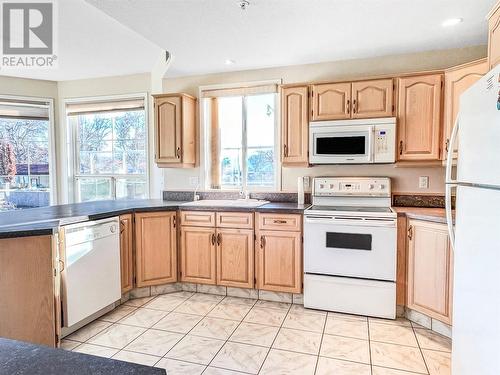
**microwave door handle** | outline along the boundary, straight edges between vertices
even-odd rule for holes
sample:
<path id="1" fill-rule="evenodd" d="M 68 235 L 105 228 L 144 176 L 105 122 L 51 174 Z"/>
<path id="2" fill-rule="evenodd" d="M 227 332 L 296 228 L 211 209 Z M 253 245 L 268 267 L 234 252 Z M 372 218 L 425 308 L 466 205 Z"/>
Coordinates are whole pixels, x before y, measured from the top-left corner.
<path id="1" fill-rule="evenodd" d="M 375 130 L 374 126 L 370 126 L 369 136 L 368 145 L 368 160 L 369 162 L 373 162 L 374 150 L 374 134 Z"/>

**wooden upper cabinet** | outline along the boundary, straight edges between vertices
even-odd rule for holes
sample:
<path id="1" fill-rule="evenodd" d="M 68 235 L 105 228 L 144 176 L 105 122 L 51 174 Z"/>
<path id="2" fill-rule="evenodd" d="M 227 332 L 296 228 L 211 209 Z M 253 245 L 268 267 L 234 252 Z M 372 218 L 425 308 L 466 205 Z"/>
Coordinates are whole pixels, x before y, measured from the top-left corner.
<path id="1" fill-rule="evenodd" d="M 217 230 L 217 285 L 221 285 L 234 287 L 253 288 L 254 284 L 254 234 L 253 229 L 237 229 L 221 228 Z"/>
<path id="2" fill-rule="evenodd" d="M 133 214 L 127 214 L 119 216 L 120 224 L 120 252 L 121 274 L 121 288 L 122 294 L 129 291 L 133 288 Z"/>
<path id="3" fill-rule="evenodd" d="M 394 83 L 392 79 L 382 79 L 380 80 L 376 80 L 353 82 L 352 85 L 352 118 L 366 118 L 389 117 L 393 116 L 394 108 Z"/>
<path id="4" fill-rule="evenodd" d="M 312 94 L 311 104 L 312 102 L 311 121 L 350 119 L 351 97 L 351 82 L 347 83 L 335 83 L 317 84 L 311 86 Z"/>
<path id="5" fill-rule="evenodd" d="M 442 119 L 442 98 L 443 74 L 412 76 L 399 78 L 398 87 L 399 92 L 398 117 L 398 160 L 405 161 L 432 161 L 439 160 L 440 156 L 440 138 Z"/>
<path id="6" fill-rule="evenodd" d="M 277 231 L 258 231 L 256 236 L 257 240 L 256 245 L 256 273 L 257 289 L 283 292 L 300 293 L 302 288 L 302 253 L 301 232 Z"/>
<path id="7" fill-rule="evenodd" d="M 453 269 L 453 256 L 446 225 L 416 220 L 408 220 L 408 286 L 407 295 L 409 308 L 423 313 L 450 325 L 452 318 L 452 291 Z"/>
<path id="8" fill-rule="evenodd" d="M 500 2 L 498 2 L 492 10 L 488 17 L 489 29 L 488 52 L 488 62 L 489 70 L 491 69 L 500 63 Z"/>
<path id="9" fill-rule="evenodd" d="M 196 98 L 185 94 L 162 94 L 154 96 L 155 136 L 156 143 L 155 158 L 156 163 L 161 167 L 193 167 L 196 162 Z"/>
<path id="10" fill-rule="evenodd" d="M 449 69 L 445 73 L 445 88 L 444 111 L 444 131 L 443 135 L 442 156 L 443 160 L 447 159 L 448 148 L 453 146 L 449 144 L 451 135 L 457 116 L 459 109 L 460 98 L 461 94 L 469 88 L 485 74 L 488 72 L 488 64 L 485 58 L 473 62 Z M 457 143 L 454 144 L 454 158 L 456 158 L 457 152 Z"/>
<path id="11" fill-rule="evenodd" d="M 281 88 L 281 121 L 282 143 L 281 156 L 283 165 L 308 166 L 308 103 L 308 85 L 303 86 L 286 86 Z"/>
<path id="12" fill-rule="evenodd" d="M 216 237 L 215 228 L 202 227 L 182 226 L 180 232 L 180 277 L 181 281 L 186 282 L 209 284 L 216 284 Z"/>
<path id="13" fill-rule="evenodd" d="M 139 213 L 135 214 L 136 262 L 136 283 L 138 287 L 163 284 L 177 281 L 177 260 L 176 211 L 170 212 L 159 212 Z"/>

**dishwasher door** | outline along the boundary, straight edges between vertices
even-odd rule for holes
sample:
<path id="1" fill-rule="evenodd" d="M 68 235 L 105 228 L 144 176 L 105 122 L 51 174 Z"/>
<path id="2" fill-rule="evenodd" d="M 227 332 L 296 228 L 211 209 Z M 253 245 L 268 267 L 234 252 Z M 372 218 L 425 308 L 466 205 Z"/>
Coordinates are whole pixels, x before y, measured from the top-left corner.
<path id="1" fill-rule="evenodd" d="M 119 226 L 119 218 L 111 218 L 102 220 L 69 225 L 64 227 L 64 269 L 62 273 L 63 327 L 70 327 L 115 302 L 121 298 L 120 255 Z"/>

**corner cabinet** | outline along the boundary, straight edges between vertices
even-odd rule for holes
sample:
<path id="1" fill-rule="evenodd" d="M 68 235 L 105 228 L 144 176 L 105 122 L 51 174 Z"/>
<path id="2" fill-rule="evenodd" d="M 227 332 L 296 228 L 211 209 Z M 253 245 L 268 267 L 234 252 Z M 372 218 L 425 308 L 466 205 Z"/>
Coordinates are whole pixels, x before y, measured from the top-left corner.
<path id="1" fill-rule="evenodd" d="M 194 167 L 196 162 L 196 98 L 186 94 L 181 93 L 177 94 L 168 94 L 154 95 L 155 142 L 155 161 L 159 167 Z"/>
<path id="2" fill-rule="evenodd" d="M 488 16 L 489 33 L 488 44 L 488 63 L 489 71 L 500 63 L 500 2 L 497 3 L 492 10 Z"/>
<path id="3" fill-rule="evenodd" d="M 445 91 L 444 114 L 444 126 L 442 159 L 446 160 L 449 147 L 454 147 L 453 154 L 455 159 L 457 156 L 457 144 L 450 146 L 450 137 L 459 111 L 460 103 L 460 95 L 464 92 L 483 76 L 488 72 L 488 64 L 485 58 L 473 62 L 448 69 L 445 73 Z"/>
<path id="4" fill-rule="evenodd" d="M 256 234 L 255 254 L 256 284 L 256 288 L 264 290 L 297 293 L 301 293 L 302 287 L 302 244 L 301 215 L 272 214 L 262 213 L 256 213 L 256 219 L 258 228 Z"/>
<path id="5" fill-rule="evenodd" d="M 308 115 L 309 92 L 307 84 L 300 86 L 285 86 L 281 87 L 281 132 L 282 138 L 281 157 L 283 166 L 308 166 L 308 130 L 309 132 Z"/>
<path id="6" fill-rule="evenodd" d="M 407 304 L 409 308 L 423 313 L 447 324 L 451 324 L 452 316 L 452 291 L 453 269 L 453 255 L 450 243 L 446 224 L 435 223 L 416 220 L 408 220 L 408 263 Z"/>
<path id="7" fill-rule="evenodd" d="M 136 286 L 140 287 L 163 284 L 177 281 L 177 247 L 176 220 L 177 214 L 175 210 L 170 212 L 156 212 L 136 213 L 135 216 L 136 282 Z"/>
<path id="8" fill-rule="evenodd" d="M 398 95 L 399 99 L 398 104 L 398 161 L 436 161 L 440 159 L 440 141 L 442 118 L 442 104 L 443 74 L 432 74 L 430 75 L 424 75 L 403 77 L 398 79 Z"/>
<path id="9" fill-rule="evenodd" d="M 126 214 L 119 217 L 120 223 L 120 254 L 121 276 L 121 290 L 122 294 L 131 290 L 134 284 L 133 273 L 134 268 L 133 265 L 133 214 Z"/>

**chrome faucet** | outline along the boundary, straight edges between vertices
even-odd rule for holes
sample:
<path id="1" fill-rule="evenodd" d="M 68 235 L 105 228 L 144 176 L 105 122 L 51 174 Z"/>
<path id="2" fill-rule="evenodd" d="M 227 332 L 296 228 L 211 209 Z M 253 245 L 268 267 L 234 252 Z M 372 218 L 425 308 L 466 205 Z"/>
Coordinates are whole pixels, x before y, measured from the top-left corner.
<path id="1" fill-rule="evenodd" d="M 199 189 L 200 185 L 198 184 L 195 189 L 193 195 L 193 201 L 197 201 L 200 200 L 200 196 L 197 193 L 197 192 Z"/>

